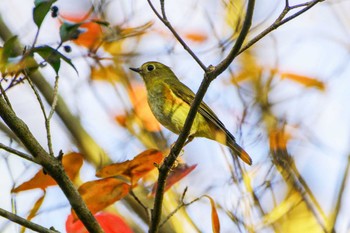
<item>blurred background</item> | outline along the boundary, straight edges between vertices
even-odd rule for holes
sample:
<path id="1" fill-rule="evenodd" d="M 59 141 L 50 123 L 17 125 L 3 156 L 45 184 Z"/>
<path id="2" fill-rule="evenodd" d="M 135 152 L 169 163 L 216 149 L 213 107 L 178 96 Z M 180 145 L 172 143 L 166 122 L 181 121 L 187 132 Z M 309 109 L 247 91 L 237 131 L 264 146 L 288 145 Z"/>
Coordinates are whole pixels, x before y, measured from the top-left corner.
<path id="1" fill-rule="evenodd" d="M 236 58 L 229 68 L 212 83 L 204 99 L 253 159 L 253 166 L 248 166 L 237 160 L 232 161 L 228 149 L 215 142 L 197 138 L 185 147 L 179 162 L 198 166 L 170 189 L 165 196 L 165 217 L 179 205 L 184 189 L 188 187 L 184 200 L 185 204 L 203 195 L 209 195 L 215 201 L 221 225 L 221 232 L 350 232 L 349 207 L 349 171 L 350 110 L 349 106 L 350 68 L 349 63 L 350 1 L 334 0 L 320 3 L 266 36 Z M 85 31 L 77 39 L 63 43 L 70 49 L 59 48 L 60 53 L 72 60 L 77 72 L 67 63 L 61 62 L 58 91 L 71 115 L 57 111 L 51 122 L 51 131 L 54 153 L 80 151 L 86 158 L 76 184 L 96 179 L 95 170 L 111 162 L 122 162 L 149 148 L 157 148 L 165 153 L 178 136 L 158 125 L 148 108 L 145 89 L 141 78 L 128 69 L 152 60 L 167 64 L 184 83 L 196 92 L 203 77 L 203 70 L 176 40 L 169 30 L 160 22 L 146 1 L 115 1 L 59 0 L 53 4 L 58 7 L 58 17 L 51 17 L 49 12 L 40 28 L 36 44 L 57 47 L 60 42 L 60 25 L 64 22 L 82 23 L 81 28 Z M 231 49 L 241 29 L 246 3 L 242 1 L 225 0 L 217 1 L 165 1 L 165 9 L 168 19 L 178 33 L 206 66 L 218 64 Z M 43 193 L 40 189 L 11 194 L 11 189 L 32 178 L 40 167 L 2 150 L 0 156 L 0 208 L 12 211 L 14 201 L 18 215 L 26 217 Z M 14 0 L 10 1 L 0 0 L 1 27 L 6 26 L 19 40 L 23 46 L 31 46 L 36 38 L 37 28 L 33 21 L 34 1 Z M 6 91 L 16 113 L 24 120 L 42 145 L 47 146 L 47 138 L 42 110 L 30 86 L 24 82 L 12 86 Z M 177 212 L 161 230 L 165 232 L 211 232 L 210 202 L 206 199 L 200 199 Z M 32 221 L 65 232 L 65 223 L 71 207 L 58 187 L 51 187 L 46 190 L 44 202 Z M 256 1 L 252 27 L 246 42 L 258 35 L 275 22 L 285 6 L 285 1 Z M 107 209 L 119 214 L 135 232 L 147 232 L 147 216 L 129 195 Z M 141 180 L 134 192 L 147 207 L 152 207 L 152 198 L 149 194 L 157 174 L 155 170 L 149 177 Z M 47 85 L 37 87 L 41 91 L 54 86 L 56 74 L 50 65 L 45 65 L 39 69 Z M 1 122 L 0 143 L 25 151 Z M 21 228 L 4 218 L 0 218 L 0 232 L 18 232 Z M 290 6 L 301 4 L 286 15 L 290 16 L 307 6 L 301 1 L 290 1 Z M 2 85 L 7 86 L 9 81 L 1 76 Z M 159 11 L 159 2 L 153 1 Z M 45 108 L 49 111 L 50 107 L 45 101 Z M 2 44 L 7 39 L 2 36 Z M 109 22 L 108 26 L 100 22 Z"/>

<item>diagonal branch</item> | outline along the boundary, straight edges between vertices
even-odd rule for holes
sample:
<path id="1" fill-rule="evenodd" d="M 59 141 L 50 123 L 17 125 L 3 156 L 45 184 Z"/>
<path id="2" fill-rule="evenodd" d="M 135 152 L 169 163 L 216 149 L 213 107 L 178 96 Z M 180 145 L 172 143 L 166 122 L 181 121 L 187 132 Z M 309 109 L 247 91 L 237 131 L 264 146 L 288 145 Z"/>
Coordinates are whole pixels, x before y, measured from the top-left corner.
<path id="1" fill-rule="evenodd" d="M 39 143 L 30 131 L 27 125 L 19 118 L 16 115 L 13 111 L 8 105 L 4 99 L 2 95 L 0 95 L 0 116 L 7 125 L 17 136 L 28 150 L 33 156 L 35 160 L 43 166 L 43 167 L 57 183 L 60 187 L 69 201 L 73 209 L 89 231 L 98 233 L 103 231 L 102 229 L 87 207 L 82 198 L 67 175 L 61 163 L 61 161 L 52 156 L 48 154 L 45 150 Z"/>
<path id="2" fill-rule="evenodd" d="M 171 31 L 174 36 L 183 47 L 192 57 L 199 65 L 205 72 L 207 69 L 206 65 L 201 61 L 198 57 L 190 48 L 177 32 L 168 20 L 165 13 L 164 6 L 164 0 L 161 0 L 161 3 L 162 15 L 157 11 L 151 1 L 152 0 L 147 0 L 151 8 L 155 14 L 167 28 Z"/>
<path id="3" fill-rule="evenodd" d="M 285 7 L 278 18 L 274 21 L 274 23 L 260 33 L 241 48 L 237 55 L 241 54 L 243 52 L 249 48 L 263 38 L 268 34 L 275 30 L 284 24 L 290 21 L 300 15 L 304 13 L 319 3 L 324 1 L 326 0 L 314 0 L 301 5 L 301 4 L 293 6 L 289 6 L 288 0 L 286 3 Z M 294 14 L 286 18 L 284 18 L 290 10 L 301 7 L 306 6 Z"/>
<path id="4" fill-rule="evenodd" d="M 23 226 L 36 232 L 47 233 L 57 233 L 58 231 L 50 229 L 48 229 L 42 226 L 27 220 L 17 215 L 5 210 L 1 208 L 0 209 L 0 216 L 1 216 L 12 221 L 13 222 L 17 223 L 22 226 Z"/>
<path id="5" fill-rule="evenodd" d="M 163 164 L 159 169 L 158 185 L 156 192 L 154 207 L 152 211 L 152 217 L 149 232 L 154 233 L 158 231 L 162 209 L 162 205 L 165 185 L 168 174 L 176 160 L 184 145 L 189 135 L 193 122 L 203 98 L 212 80 L 213 80 L 226 69 L 235 57 L 237 53 L 242 45 L 245 38 L 246 37 L 250 27 L 252 18 L 255 0 L 249 0 L 247 7 L 247 13 L 245 17 L 244 24 L 240 33 L 238 37 L 239 39 L 224 62 L 219 67 L 210 66 L 204 70 L 206 71 L 198 91 L 191 106 L 191 108 L 186 119 L 183 129 L 174 145 L 171 149 L 170 153 L 165 159 Z M 167 21 L 161 20 L 166 25 Z M 166 26 L 170 29 L 173 27 Z M 151 6 L 152 8 L 151 2 L 148 0 Z M 155 12 L 159 18 L 159 14 Z M 179 41 L 180 43 L 184 42 Z"/>

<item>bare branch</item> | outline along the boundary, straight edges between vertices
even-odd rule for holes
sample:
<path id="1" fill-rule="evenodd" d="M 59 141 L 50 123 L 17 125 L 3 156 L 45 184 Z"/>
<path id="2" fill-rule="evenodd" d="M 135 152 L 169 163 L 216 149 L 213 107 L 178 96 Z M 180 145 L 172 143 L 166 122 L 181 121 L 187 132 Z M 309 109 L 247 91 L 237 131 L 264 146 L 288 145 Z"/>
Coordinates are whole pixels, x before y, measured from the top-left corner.
<path id="1" fill-rule="evenodd" d="M 223 71 L 227 69 L 227 67 L 231 64 L 235 57 L 239 54 L 239 50 L 240 50 L 246 38 L 252 23 L 252 19 L 254 10 L 255 0 L 249 0 L 248 2 L 246 14 L 243 24 L 242 29 L 233 47 L 227 57 L 215 67 L 215 78 L 220 75 Z"/>
<path id="2" fill-rule="evenodd" d="M 0 216 L 1 216 L 14 222 L 19 224 L 20 225 L 37 232 L 44 233 L 56 233 L 59 231 L 48 229 L 37 224 L 27 220 L 17 215 L 5 210 L 1 208 L 0 209 Z"/>
<path id="3" fill-rule="evenodd" d="M 60 187 L 69 201 L 72 207 L 75 211 L 78 216 L 82 221 L 86 227 L 90 232 L 104 232 L 85 204 L 82 198 L 76 189 L 66 173 L 62 165 L 60 160 L 58 160 L 54 157 L 49 155 L 39 143 L 30 131 L 27 125 L 19 118 L 16 115 L 8 105 L 4 99 L 0 96 L 0 116 L 9 127 L 18 137 L 24 145 L 33 156 L 44 168 L 57 183 Z"/>
<path id="4" fill-rule="evenodd" d="M 0 144 L 0 149 L 2 149 L 10 153 L 18 155 L 20 157 L 32 162 L 40 165 L 33 157 L 20 151 L 16 150 L 1 143 Z"/>
<path id="5" fill-rule="evenodd" d="M 190 48 L 186 43 L 176 31 L 167 19 L 166 16 L 164 9 L 164 1 L 161 1 L 162 7 L 163 17 L 161 16 L 155 8 L 151 1 L 152 0 L 147 0 L 151 8 L 155 14 L 163 23 L 172 33 L 174 36 L 179 42 L 183 47 L 192 57 L 200 66 L 205 72 L 207 69 L 206 65 L 204 65 L 204 64 Z"/>
<path id="6" fill-rule="evenodd" d="M 284 18 L 290 10 L 299 7 L 301 7 L 301 5 L 291 6 L 288 5 L 288 0 L 284 9 L 280 15 L 274 22 L 274 23 L 260 33 L 255 37 L 249 41 L 246 45 L 241 48 L 237 55 L 240 54 L 249 48 L 268 34 L 275 30 L 279 27 L 307 11 L 319 3 L 324 1 L 326 0 L 315 0 L 307 3 L 305 7 L 296 13 L 284 19 Z"/>

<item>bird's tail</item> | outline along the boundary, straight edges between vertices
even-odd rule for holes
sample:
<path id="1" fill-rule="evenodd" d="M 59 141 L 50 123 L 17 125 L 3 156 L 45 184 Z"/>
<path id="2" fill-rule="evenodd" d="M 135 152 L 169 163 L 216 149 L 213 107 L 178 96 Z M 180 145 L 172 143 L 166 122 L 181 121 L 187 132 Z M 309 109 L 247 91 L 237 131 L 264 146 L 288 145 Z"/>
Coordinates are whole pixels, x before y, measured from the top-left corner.
<path id="1" fill-rule="evenodd" d="M 252 165 L 252 160 L 251 158 L 245 150 L 238 145 L 235 141 L 236 140 L 230 140 L 228 137 L 227 139 L 227 145 L 233 152 L 236 155 L 240 158 L 246 163 L 250 165 Z"/>

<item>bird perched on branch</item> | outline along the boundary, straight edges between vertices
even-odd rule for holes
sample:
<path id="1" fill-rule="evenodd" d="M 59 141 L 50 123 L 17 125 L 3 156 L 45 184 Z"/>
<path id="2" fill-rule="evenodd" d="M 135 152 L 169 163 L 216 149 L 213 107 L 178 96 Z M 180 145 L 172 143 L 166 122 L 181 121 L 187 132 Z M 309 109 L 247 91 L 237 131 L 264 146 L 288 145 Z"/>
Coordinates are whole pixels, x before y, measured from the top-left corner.
<path id="1" fill-rule="evenodd" d="M 141 75 L 146 85 L 148 103 L 156 119 L 165 127 L 174 133 L 179 134 L 181 132 L 188 114 L 195 95 L 188 87 L 181 82 L 179 80 L 170 68 L 163 64 L 155 61 L 145 62 L 140 68 L 129 68 Z M 225 127 L 208 105 L 202 102 L 199 107 L 198 111 L 189 134 L 191 138 L 196 137 L 204 137 L 218 142 L 229 147 L 233 153 L 242 159 L 246 163 L 250 165 L 252 164 L 252 160 L 248 154 L 236 142 L 234 137 Z"/>

